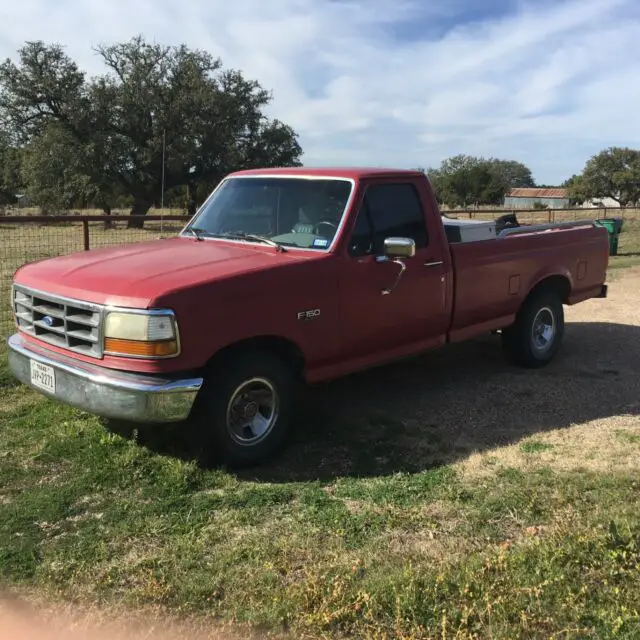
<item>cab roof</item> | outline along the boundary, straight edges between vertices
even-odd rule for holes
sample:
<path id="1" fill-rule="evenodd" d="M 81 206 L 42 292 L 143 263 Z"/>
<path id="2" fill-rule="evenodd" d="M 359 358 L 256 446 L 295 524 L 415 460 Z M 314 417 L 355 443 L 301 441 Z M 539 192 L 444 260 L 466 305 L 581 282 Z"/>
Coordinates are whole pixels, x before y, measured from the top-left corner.
<path id="1" fill-rule="evenodd" d="M 276 168 L 266 168 L 245 170 L 232 173 L 229 175 L 234 177 L 267 175 L 280 176 L 309 176 L 339 178 L 344 178 L 356 180 L 364 178 L 408 176 L 420 176 L 425 174 L 417 170 L 390 168 L 356 167 L 278 167 Z"/>

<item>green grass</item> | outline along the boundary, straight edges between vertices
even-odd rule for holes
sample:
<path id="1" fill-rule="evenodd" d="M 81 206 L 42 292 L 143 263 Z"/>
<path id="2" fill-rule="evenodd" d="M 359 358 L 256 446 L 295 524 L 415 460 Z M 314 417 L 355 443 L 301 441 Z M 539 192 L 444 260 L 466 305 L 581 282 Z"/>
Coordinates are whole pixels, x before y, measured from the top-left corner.
<path id="1" fill-rule="evenodd" d="M 610 257 L 610 269 L 619 269 L 640 266 L 640 220 L 626 220 L 623 226 L 623 230 L 619 237 L 618 255 Z"/>
<path id="2" fill-rule="evenodd" d="M 482 456 L 478 474 L 457 463 L 448 464 L 456 448 L 414 397 L 416 416 L 423 421 L 420 459 L 432 461 L 397 473 L 398 451 L 388 449 L 397 441 L 415 442 L 414 426 L 391 410 L 363 416 L 357 426 L 346 419 L 322 425 L 314 447 L 340 430 L 344 448 L 329 448 L 328 456 L 343 456 L 339 463 L 327 462 L 314 451 L 308 460 L 303 447 L 284 464 L 297 464 L 297 471 L 271 466 L 267 472 L 237 475 L 199 468 L 194 462 L 156 451 L 144 433 L 138 441 L 112 433 L 97 419 L 48 401 L 15 383 L 6 367 L 6 347 L 0 342 L 0 584 L 61 599 L 108 607 L 122 603 L 133 608 L 155 605 L 173 614 L 221 618 L 300 635 L 390 638 L 640 638 L 640 431 L 633 425 L 594 435 L 603 442 L 595 459 L 582 457 L 584 431 L 577 428 L 573 445 L 529 436 L 502 450 L 492 445 Z M 612 269 L 640 265 L 640 221 L 627 221 L 620 242 L 620 255 L 611 259 Z M 68 239 L 61 233 L 45 251 L 58 251 Z M 624 406 L 636 406 L 637 394 L 623 390 Z M 617 459 L 613 468 L 597 462 L 614 450 Z M 371 436 L 355 434 L 362 422 L 369 426 Z M 105 243 L 117 243 L 116 237 L 97 230 Z M 516 412 L 521 411 L 522 396 L 515 396 Z M 343 470 L 339 473 L 324 474 L 324 468 Z M 550 459 L 573 462 L 554 466 Z"/>
<path id="3" fill-rule="evenodd" d="M 553 448 L 553 445 L 535 440 L 529 440 L 524 442 L 520 446 L 520 451 L 524 453 L 537 453 L 547 451 Z"/>
<path id="4" fill-rule="evenodd" d="M 51 402 L 15 384 L 2 367 L 0 385 L 0 574 L 5 585 L 36 590 L 53 598 L 104 605 L 121 603 L 136 608 L 154 604 L 176 613 L 222 618 L 301 633 L 387 638 L 567 638 L 639 637 L 638 596 L 640 592 L 640 511 L 637 467 L 633 473 L 559 472 L 547 467 L 510 466 L 493 457 L 486 462 L 492 473 L 470 478 L 454 465 L 441 465 L 418 472 L 362 477 L 339 476 L 326 481 L 270 482 L 199 468 L 192 462 L 154 453 L 135 441 L 109 432 L 99 420 Z M 525 458 L 550 447 L 537 440 L 525 440 L 519 448 Z"/>
<path id="5" fill-rule="evenodd" d="M 616 435 L 619 440 L 624 443 L 633 444 L 640 444 L 640 434 L 631 433 L 625 430 L 617 430 Z"/>

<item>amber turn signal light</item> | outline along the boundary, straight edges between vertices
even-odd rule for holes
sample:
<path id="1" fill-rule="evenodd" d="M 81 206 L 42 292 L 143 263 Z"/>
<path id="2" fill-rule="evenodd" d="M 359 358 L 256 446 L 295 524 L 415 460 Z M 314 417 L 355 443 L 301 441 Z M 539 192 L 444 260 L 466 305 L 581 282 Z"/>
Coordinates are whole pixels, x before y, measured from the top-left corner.
<path id="1" fill-rule="evenodd" d="M 160 341 L 147 341 L 131 340 L 112 338 L 105 338 L 104 349 L 107 354 L 111 355 L 140 357 L 157 358 L 168 357 L 176 354 L 178 349 L 176 340 Z"/>

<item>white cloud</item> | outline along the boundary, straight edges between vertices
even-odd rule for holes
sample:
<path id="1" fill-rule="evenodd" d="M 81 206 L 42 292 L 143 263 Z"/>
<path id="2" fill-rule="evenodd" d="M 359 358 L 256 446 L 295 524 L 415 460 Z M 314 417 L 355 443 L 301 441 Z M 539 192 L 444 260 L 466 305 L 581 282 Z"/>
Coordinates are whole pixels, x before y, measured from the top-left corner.
<path id="1" fill-rule="evenodd" d="M 167 44 L 182 43 L 208 50 L 273 91 L 274 99 L 269 112 L 293 126 L 300 134 L 307 164 L 433 165 L 458 152 L 517 159 L 527 162 L 540 182 L 557 182 L 580 170 L 589 155 L 611 144 L 640 146 L 640 70 L 634 50 L 640 35 L 640 19 L 635 0 L 566 0 L 546 3 L 514 2 L 509 13 L 468 22 L 468 2 L 441 2 L 433 0 L 239 0 L 234 2 L 186 0 L 26 0 L 0 8 L 0 56 L 12 56 L 23 41 L 38 39 L 65 44 L 70 55 L 92 74 L 102 69 L 91 49 L 97 44 L 127 39 L 138 33 Z"/>

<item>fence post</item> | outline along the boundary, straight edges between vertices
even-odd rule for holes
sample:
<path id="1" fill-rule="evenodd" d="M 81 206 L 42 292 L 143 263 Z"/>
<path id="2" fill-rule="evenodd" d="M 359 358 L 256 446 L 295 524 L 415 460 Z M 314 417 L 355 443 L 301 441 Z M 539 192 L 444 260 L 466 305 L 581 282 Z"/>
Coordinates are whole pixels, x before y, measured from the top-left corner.
<path id="1" fill-rule="evenodd" d="M 87 219 L 82 221 L 83 229 L 83 242 L 85 251 L 90 251 L 89 223 Z"/>

